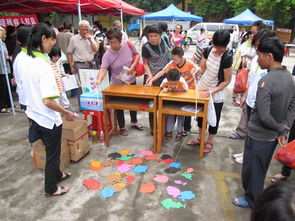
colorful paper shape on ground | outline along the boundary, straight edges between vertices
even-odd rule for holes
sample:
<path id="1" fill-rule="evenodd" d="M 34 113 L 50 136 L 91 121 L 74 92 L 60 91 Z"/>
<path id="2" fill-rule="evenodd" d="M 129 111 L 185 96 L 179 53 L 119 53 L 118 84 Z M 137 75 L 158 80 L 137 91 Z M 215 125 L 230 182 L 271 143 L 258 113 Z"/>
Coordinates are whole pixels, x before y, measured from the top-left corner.
<path id="1" fill-rule="evenodd" d="M 174 183 L 176 184 L 183 185 L 187 185 L 187 183 L 180 180 L 175 180 Z"/>
<path id="2" fill-rule="evenodd" d="M 131 158 L 128 162 L 128 164 L 134 165 L 138 165 L 143 163 L 143 160 L 140 158 Z"/>
<path id="3" fill-rule="evenodd" d="M 129 164 L 122 164 L 122 165 L 117 167 L 117 171 L 122 172 L 120 173 L 125 173 L 129 171 L 133 166 Z"/>
<path id="4" fill-rule="evenodd" d="M 168 159 L 172 159 L 172 156 L 171 156 L 167 154 L 163 154 L 161 157 L 162 160 Z"/>
<path id="5" fill-rule="evenodd" d="M 135 166 L 136 167 L 132 170 L 136 173 L 145 173 L 147 171 L 148 167 L 149 166 L 140 165 L 139 165 Z"/>
<path id="6" fill-rule="evenodd" d="M 170 162 L 170 167 L 178 168 L 182 165 L 181 164 L 180 162 L 172 162 L 171 164 Z"/>
<path id="7" fill-rule="evenodd" d="M 173 174 L 178 172 L 182 169 L 179 168 L 171 167 L 167 168 L 164 170 L 164 171 L 169 174 Z"/>
<path id="8" fill-rule="evenodd" d="M 130 153 L 130 150 L 128 149 L 123 149 L 125 150 L 121 150 L 119 153 L 122 155 L 126 155 Z"/>
<path id="9" fill-rule="evenodd" d="M 178 198 L 184 201 L 187 200 L 191 200 L 195 198 L 195 194 L 191 191 L 182 191 L 180 194 L 180 196 Z"/>
<path id="10" fill-rule="evenodd" d="M 141 158 L 147 156 L 153 155 L 153 152 L 152 151 L 145 150 L 141 151 L 141 153 L 139 154 L 139 158 L 140 156 Z"/>
<path id="11" fill-rule="evenodd" d="M 155 192 L 156 188 L 155 189 L 154 183 L 150 182 L 149 183 L 143 184 L 141 184 L 140 188 L 140 192 L 145 193 L 151 193 Z"/>
<path id="12" fill-rule="evenodd" d="M 99 181 L 92 179 L 84 179 L 82 183 L 89 189 L 93 190 L 97 190 L 100 189 L 101 186 L 100 185 Z"/>
<path id="13" fill-rule="evenodd" d="M 113 160 L 109 159 L 105 161 L 101 164 L 105 167 L 109 167 L 110 166 L 117 165 L 117 160 Z"/>
<path id="14" fill-rule="evenodd" d="M 112 197 L 113 196 L 115 192 L 111 187 L 109 187 L 102 189 L 100 192 L 100 196 L 106 199 Z"/>
<path id="15" fill-rule="evenodd" d="M 107 177 L 107 181 L 111 184 L 114 184 L 119 183 L 122 179 L 121 174 L 117 173 L 113 174 L 109 174 Z"/>
<path id="16" fill-rule="evenodd" d="M 130 184 L 135 180 L 135 176 L 129 176 L 124 179 L 127 181 L 126 184 Z"/>
<path id="17" fill-rule="evenodd" d="M 187 179 L 192 180 L 193 174 L 184 173 L 180 175 L 184 177 Z"/>
<path id="18" fill-rule="evenodd" d="M 135 158 L 135 156 L 125 156 L 117 158 L 119 160 L 127 161 L 131 159 L 131 158 Z"/>
<path id="19" fill-rule="evenodd" d="M 100 167 L 96 167 L 90 166 L 90 169 L 95 171 L 99 171 L 105 168 L 104 167 L 102 164 Z"/>
<path id="20" fill-rule="evenodd" d="M 194 172 L 194 169 L 193 168 L 189 168 L 186 170 L 186 174 L 187 172 L 189 174 Z"/>
<path id="21" fill-rule="evenodd" d="M 184 209 L 186 206 L 186 204 L 183 204 L 180 202 L 173 201 L 171 198 L 168 198 L 160 202 L 162 206 L 166 209 L 181 208 L 183 207 Z"/>
<path id="22" fill-rule="evenodd" d="M 164 175 L 155 175 L 157 176 L 152 179 L 156 181 L 156 182 L 163 183 L 167 183 L 169 179 L 168 176 Z"/>
<path id="23" fill-rule="evenodd" d="M 173 197 L 175 198 L 179 196 L 181 192 L 178 188 L 172 186 L 168 186 L 166 189 L 168 194 Z"/>
<path id="24" fill-rule="evenodd" d="M 168 158 L 170 159 L 158 160 L 158 162 L 163 162 L 167 164 L 169 164 L 175 161 L 175 160 Z"/>
<path id="25" fill-rule="evenodd" d="M 97 168 L 101 166 L 101 163 L 98 161 L 92 161 L 91 164 L 92 167 L 97 167 Z"/>
<path id="26" fill-rule="evenodd" d="M 150 156 L 146 156 L 146 160 L 157 160 L 159 157 L 159 155 L 148 155 Z"/>
<path id="27" fill-rule="evenodd" d="M 125 183 L 118 183 L 113 185 L 112 184 L 112 189 L 116 191 L 117 192 L 121 192 L 124 188 L 126 185 Z"/>
<path id="28" fill-rule="evenodd" d="M 117 160 L 117 165 L 120 166 L 126 163 L 124 162 L 126 161 L 121 160 Z"/>
<path id="29" fill-rule="evenodd" d="M 112 153 L 108 154 L 108 157 L 114 160 L 121 157 L 121 154 L 117 152 Z"/>

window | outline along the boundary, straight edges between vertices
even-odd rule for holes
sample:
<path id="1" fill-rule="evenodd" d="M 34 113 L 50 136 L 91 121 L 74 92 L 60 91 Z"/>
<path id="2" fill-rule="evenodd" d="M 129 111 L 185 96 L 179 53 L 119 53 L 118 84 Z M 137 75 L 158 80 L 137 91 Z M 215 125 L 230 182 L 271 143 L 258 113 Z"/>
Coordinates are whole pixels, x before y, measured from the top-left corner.
<path id="1" fill-rule="evenodd" d="M 204 25 L 196 25 L 193 30 L 195 31 L 199 31 L 203 26 Z"/>
<path id="2" fill-rule="evenodd" d="M 215 32 L 216 31 L 219 29 L 219 25 L 207 25 L 207 31 Z"/>

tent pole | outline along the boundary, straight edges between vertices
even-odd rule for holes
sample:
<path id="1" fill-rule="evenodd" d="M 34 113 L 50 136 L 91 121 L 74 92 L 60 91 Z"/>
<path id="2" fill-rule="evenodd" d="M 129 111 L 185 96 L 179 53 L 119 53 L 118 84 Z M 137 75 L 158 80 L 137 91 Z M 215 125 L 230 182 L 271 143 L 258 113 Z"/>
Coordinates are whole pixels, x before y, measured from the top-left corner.
<path id="1" fill-rule="evenodd" d="M 124 31 L 124 27 L 123 18 L 123 12 L 122 5 L 122 1 L 120 1 L 120 6 L 121 6 L 120 10 L 121 24 L 122 31 Z"/>
<path id="2" fill-rule="evenodd" d="M 79 22 L 82 20 L 81 15 L 81 7 L 80 0 L 78 0 L 78 5 L 77 3 L 78 7 L 78 12 Z"/>
<path id="3" fill-rule="evenodd" d="M 4 43 L 0 37 L 0 44 L 1 58 L 3 62 L 4 70 L 4 72 L 6 79 L 9 95 L 11 106 L 13 114 L 14 115 L 16 115 L 13 101 L 10 85 L 10 81 L 8 75 L 7 69 L 6 62 L 5 63 L 6 59 L 4 53 L 3 45 Z"/>

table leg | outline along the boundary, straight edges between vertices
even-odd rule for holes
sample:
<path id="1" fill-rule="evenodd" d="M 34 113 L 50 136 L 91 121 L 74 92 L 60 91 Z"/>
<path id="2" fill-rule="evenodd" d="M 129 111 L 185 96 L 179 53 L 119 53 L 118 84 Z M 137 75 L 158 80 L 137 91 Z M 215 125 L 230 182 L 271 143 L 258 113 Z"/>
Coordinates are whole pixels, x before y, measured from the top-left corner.
<path id="1" fill-rule="evenodd" d="M 158 111 L 154 110 L 153 115 L 153 153 L 156 153 L 157 151 L 157 135 L 158 137 L 157 130 L 157 112 Z"/>
<path id="2" fill-rule="evenodd" d="M 204 157 L 204 148 L 205 142 L 206 126 L 207 122 L 206 121 L 206 117 L 205 120 L 203 116 L 202 127 L 200 131 L 201 135 L 200 133 L 201 137 L 200 135 L 201 138 L 200 145 L 199 157 L 202 158 Z"/>
<path id="3" fill-rule="evenodd" d="M 161 143 L 162 145 L 165 140 L 167 138 L 165 137 L 166 127 L 167 118 L 167 114 L 162 114 L 162 132 L 161 130 L 162 138 L 162 143 Z"/>
<path id="4" fill-rule="evenodd" d="M 105 142 L 105 146 L 108 147 L 109 147 L 109 143 L 110 135 L 108 129 L 108 124 L 109 124 L 107 115 L 108 109 L 104 109 L 103 115 L 104 121 L 104 128 Z"/>
<path id="5" fill-rule="evenodd" d="M 163 124 L 162 124 L 163 122 L 162 117 L 163 119 L 163 115 L 159 110 L 158 113 L 158 126 L 157 139 L 158 137 L 157 142 L 157 152 L 160 153 L 161 153 L 162 137 L 162 130 Z"/>
<path id="6" fill-rule="evenodd" d="M 118 128 L 117 115 L 117 111 L 116 110 L 112 110 L 114 111 L 114 127 L 113 132 L 115 136 L 118 136 Z"/>

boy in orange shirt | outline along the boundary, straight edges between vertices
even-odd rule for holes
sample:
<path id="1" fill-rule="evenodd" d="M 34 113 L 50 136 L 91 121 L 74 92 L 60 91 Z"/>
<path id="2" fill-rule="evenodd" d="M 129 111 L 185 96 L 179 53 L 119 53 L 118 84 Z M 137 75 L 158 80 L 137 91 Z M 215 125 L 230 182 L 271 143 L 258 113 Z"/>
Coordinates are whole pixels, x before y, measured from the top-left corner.
<path id="1" fill-rule="evenodd" d="M 160 86 L 162 88 L 163 88 L 162 92 L 181 92 L 186 91 L 188 90 L 188 86 L 184 78 L 180 76 L 179 70 L 175 69 L 170 69 L 167 74 L 167 78 L 164 79 Z M 177 128 L 176 141 L 181 141 L 182 137 L 182 133 L 184 132 L 184 121 L 185 117 L 183 116 L 171 115 L 167 115 L 166 133 L 165 134 L 167 140 L 171 141 L 172 139 L 172 134 L 174 127 L 175 122 L 177 116 Z"/>

